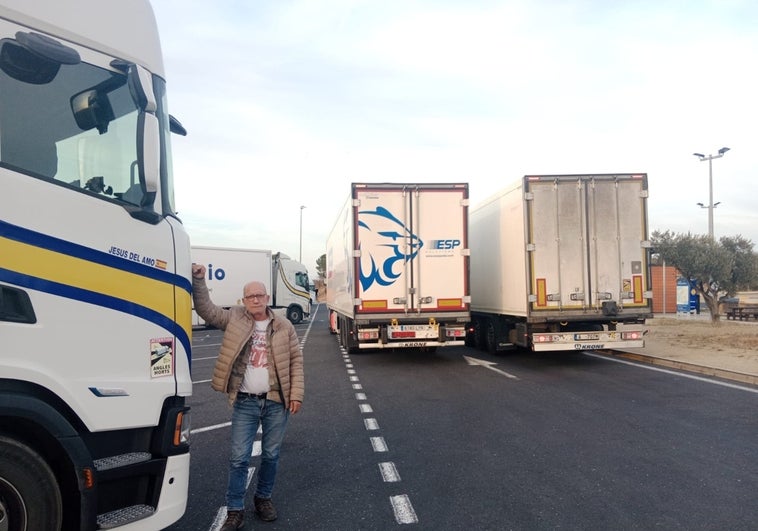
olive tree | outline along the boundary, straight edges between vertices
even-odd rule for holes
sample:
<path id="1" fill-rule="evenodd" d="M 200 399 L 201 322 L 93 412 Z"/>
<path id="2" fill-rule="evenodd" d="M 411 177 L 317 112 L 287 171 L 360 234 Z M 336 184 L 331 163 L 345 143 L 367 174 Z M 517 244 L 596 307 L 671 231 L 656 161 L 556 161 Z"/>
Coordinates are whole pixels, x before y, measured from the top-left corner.
<path id="1" fill-rule="evenodd" d="M 740 236 L 732 237 L 723 237 L 717 242 L 706 235 L 678 234 L 667 231 L 663 232 L 655 231 L 652 235 L 652 245 L 661 258 L 674 267 L 686 278 L 693 281 L 695 289 L 700 293 L 709 309 L 713 321 L 719 321 L 719 296 L 731 296 L 738 290 L 748 288 L 756 279 L 756 259 L 751 241 Z"/>
<path id="2" fill-rule="evenodd" d="M 316 261 L 316 270 L 318 277 L 323 280 L 326 276 L 326 254 L 322 254 Z"/>
<path id="3" fill-rule="evenodd" d="M 737 291 L 750 290 L 758 285 L 758 256 L 753 251 L 753 242 L 740 236 L 735 237 L 722 237 L 720 240 L 721 245 L 733 255 L 734 261 L 732 269 L 731 276 L 724 285 L 724 289 L 731 295 Z"/>

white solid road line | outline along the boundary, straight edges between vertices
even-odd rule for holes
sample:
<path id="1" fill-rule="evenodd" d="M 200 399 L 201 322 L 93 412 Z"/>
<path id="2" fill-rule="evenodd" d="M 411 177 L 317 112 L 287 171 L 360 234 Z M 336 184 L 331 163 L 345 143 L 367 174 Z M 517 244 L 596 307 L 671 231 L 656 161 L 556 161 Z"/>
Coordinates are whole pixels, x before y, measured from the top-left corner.
<path id="1" fill-rule="evenodd" d="M 664 373 L 700 381 L 712 384 L 749 392 L 754 393 L 758 393 L 758 388 L 752 388 L 726 382 L 711 379 L 681 372 L 660 368 L 642 363 L 638 363 L 596 354 L 584 351 L 584 355 L 608 361 L 629 365 L 640 368 Z"/>
<path id="2" fill-rule="evenodd" d="M 201 428 L 193 429 L 190 432 L 191 435 L 208 431 L 210 431 L 231 426 L 231 422 L 227 422 L 218 424 Z"/>

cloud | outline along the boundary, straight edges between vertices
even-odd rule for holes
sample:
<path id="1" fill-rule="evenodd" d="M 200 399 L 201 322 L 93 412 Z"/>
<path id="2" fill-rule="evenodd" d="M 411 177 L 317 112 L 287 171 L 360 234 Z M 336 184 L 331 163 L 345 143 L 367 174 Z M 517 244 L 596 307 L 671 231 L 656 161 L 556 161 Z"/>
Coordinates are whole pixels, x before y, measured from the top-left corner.
<path id="1" fill-rule="evenodd" d="M 695 204 L 708 201 L 708 167 L 690 154 L 695 151 L 711 153 L 726 145 L 733 150 L 713 163 L 716 236 L 741 233 L 758 244 L 758 220 L 754 205 L 756 165 L 750 149 L 756 145 L 758 83 L 750 70 L 758 51 L 754 31 L 758 7 L 749 2 L 655 2 L 613 3 L 593 1 L 351 1 L 347 0 L 207 3 L 153 0 L 165 53 L 170 109 L 190 131 L 188 137 L 174 139 L 177 200 L 181 216 L 197 244 L 270 248 L 298 257 L 300 244 L 300 208 L 303 204 L 303 261 L 315 273 L 315 260 L 325 252 L 326 238 L 352 182 L 469 182 L 473 204 L 525 174 L 647 172 L 650 178 L 650 228 L 707 233 L 707 212 Z"/>

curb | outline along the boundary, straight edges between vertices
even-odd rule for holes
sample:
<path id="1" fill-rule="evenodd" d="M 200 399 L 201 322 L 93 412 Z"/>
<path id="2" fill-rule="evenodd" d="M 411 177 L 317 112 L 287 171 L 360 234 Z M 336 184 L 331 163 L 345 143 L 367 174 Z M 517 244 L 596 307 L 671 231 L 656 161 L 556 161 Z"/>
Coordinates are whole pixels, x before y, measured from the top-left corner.
<path id="1" fill-rule="evenodd" d="M 754 385 L 758 385 L 758 375 L 746 374 L 719 368 L 700 365 L 684 362 L 676 361 L 665 358 L 636 353 L 625 351 L 612 351 L 604 350 L 602 353 L 610 357 L 617 357 L 649 364 L 666 367 L 719 378 Z"/>

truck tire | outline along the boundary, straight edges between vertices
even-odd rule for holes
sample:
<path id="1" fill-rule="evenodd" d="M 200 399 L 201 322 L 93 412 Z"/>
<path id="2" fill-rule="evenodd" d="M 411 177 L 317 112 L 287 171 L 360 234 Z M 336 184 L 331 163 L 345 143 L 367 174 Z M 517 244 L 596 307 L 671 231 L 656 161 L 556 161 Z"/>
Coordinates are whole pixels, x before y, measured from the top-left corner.
<path id="1" fill-rule="evenodd" d="M 483 338 L 484 334 L 482 320 L 477 318 L 474 322 L 473 331 L 473 335 L 472 339 L 473 347 L 478 350 L 484 350 L 484 342 Z"/>
<path id="2" fill-rule="evenodd" d="M 35 531 L 45 531 L 60 530 L 62 523 L 62 503 L 60 491 L 54 474 L 43 458 L 28 446 L 9 438 L 0 436 L 0 529 Z"/>
<path id="3" fill-rule="evenodd" d="M 488 319 L 484 328 L 484 348 L 488 353 L 493 354 L 497 351 L 497 342 L 498 344 L 497 330 L 495 324 L 492 319 Z"/>
<path id="4" fill-rule="evenodd" d="M 296 306 L 290 306 L 287 310 L 287 318 L 294 324 L 298 324 L 302 321 L 303 317 L 303 313 L 302 309 Z"/>

